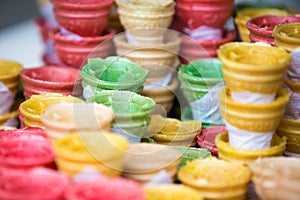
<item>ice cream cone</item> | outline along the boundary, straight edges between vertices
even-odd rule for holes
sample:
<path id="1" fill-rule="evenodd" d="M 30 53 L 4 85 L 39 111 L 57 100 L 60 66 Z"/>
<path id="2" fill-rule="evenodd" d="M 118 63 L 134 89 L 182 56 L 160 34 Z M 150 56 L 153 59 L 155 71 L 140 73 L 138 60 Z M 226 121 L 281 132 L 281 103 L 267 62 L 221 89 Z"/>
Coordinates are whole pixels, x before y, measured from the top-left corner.
<path id="1" fill-rule="evenodd" d="M 75 97 L 70 96 L 65 96 L 60 94 L 52 93 L 47 93 L 49 94 L 32 95 L 30 99 L 27 100 L 20 104 L 19 110 L 21 114 L 24 118 L 24 122 L 23 120 L 25 126 L 37 126 L 43 128 L 44 128 L 44 124 L 41 121 L 40 117 L 50 105 L 59 103 L 63 102 L 76 103 L 80 103 L 84 102 L 80 99 Z"/>
<path id="2" fill-rule="evenodd" d="M 125 161 L 123 174 L 127 177 L 133 178 L 133 179 L 138 181 L 144 183 L 151 180 L 155 176 L 162 170 L 166 170 L 170 177 L 174 177 L 176 173 L 178 164 L 180 160 L 181 153 L 169 147 L 164 145 L 145 143 L 138 143 L 136 144 L 131 144 L 128 152 L 126 153 L 124 163 Z"/>
<path id="3" fill-rule="evenodd" d="M 179 73 L 178 73 L 181 84 L 181 88 L 186 98 L 189 102 L 192 102 L 199 99 L 209 92 L 209 90 L 217 84 L 223 81 L 222 72 L 221 74 L 222 63 L 218 59 L 212 58 L 213 59 L 209 58 L 205 59 L 201 59 L 195 60 L 191 62 L 187 65 L 181 65 L 179 69 Z"/>
<path id="4" fill-rule="evenodd" d="M 121 171 L 123 167 L 123 159 L 125 151 L 128 149 L 128 141 L 124 137 L 110 132 L 104 131 L 83 131 L 78 131 L 78 134 L 71 134 L 61 139 L 54 141 L 54 150 L 57 156 L 57 161 L 58 169 L 67 172 L 71 175 L 74 175 L 90 165 L 94 167 L 98 171 L 108 175 L 120 175 L 116 172 Z M 96 141 L 99 145 L 95 146 L 93 143 Z M 100 147 L 102 150 L 98 151 Z"/>
<path id="5" fill-rule="evenodd" d="M 147 70 L 139 66 L 138 64 L 134 63 L 127 59 L 116 56 L 112 56 L 105 59 L 96 58 L 98 59 L 89 59 L 88 64 L 84 66 L 80 74 L 83 80 L 82 84 L 84 88 L 90 86 L 94 91 L 94 93 L 98 92 L 102 90 L 126 90 L 130 91 L 141 92 L 142 88 L 143 88 L 143 84 L 146 80 L 148 72 Z"/>
<path id="6" fill-rule="evenodd" d="M 285 111 L 285 106 L 289 99 L 289 93 L 282 88 L 278 90 L 277 96 L 274 102 L 263 104 L 247 104 L 239 103 L 233 100 L 230 96 L 230 90 L 226 87 L 221 90 L 219 96 L 220 104 L 220 108 L 223 118 L 231 125 L 243 130 L 258 132 L 266 132 L 275 131 L 280 123 L 282 117 Z"/>
<path id="7" fill-rule="evenodd" d="M 288 24 L 280 24 L 276 26 L 272 33 L 274 38 L 275 38 L 275 46 L 279 46 L 279 47 L 283 48 L 289 52 L 291 52 L 298 48 L 300 45 L 300 35 L 298 32 L 298 31 L 300 27 L 300 23 L 290 23 Z"/>
<path id="8" fill-rule="evenodd" d="M 247 27 L 250 32 L 249 36 L 251 41 L 254 42 L 264 42 L 269 44 L 274 45 L 275 41 L 274 37 L 272 36 L 272 32 L 275 27 L 279 24 L 283 24 L 290 23 L 300 22 L 300 17 L 294 16 L 288 16 L 284 17 L 271 15 L 266 15 L 262 16 L 250 19 L 247 23 Z"/>
<path id="9" fill-rule="evenodd" d="M 218 51 L 218 56 L 223 65 L 222 70 L 225 81 L 231 91 L 247 91 L 255 93 L 268 94 L 276 93 L 283 81 L 287 70 L 287 68 L 291 61 L 291 56 L 284 50 L 279 48 L 261 44 L 253 43 L 236 42 L 232 43 L 223 44 Z"/>
<path id="10" fill-rule="evenodd" d="M 300 128 L 299 130 L 300 124 L 300 120 L 298 120 L 283 118 L 277 130 L 278 135 L 287 137 L 287 146 L 286 150 L 289 152 L 293 153 L 300 154 Z"/>
<path id="11" fill-rule="evenodd" d="M 238 31 L 242 41 L 246 42 L 250 42 L 249 36 L 249 32 L 246 26 L 247 21 L 255 17 L 257 17 L 265 15 L 270 15 L 285 16 L 289 14 L 286 11 L 278 9 L 272 8 L 246 8 L 237 12 L 237 14 L 235 18 L 235 22 L 237 26 Z"/>
<path id="12" fill-rule="evenodd" d="M 87 37 L 88 36 L 93 37 L 101 34 L 105 28 L 108 22 L 110 14 L 110 10 L 113 0 L 95 1 L 80 1 L 82 2 L 75 1 L 51 0 L 54 6 L 53 10 L 57 21 L 59 25 L 72 32 L 79 35 Z"/>
<path id="13" fill-rule="evenodd" d="M 185 184 L 195 189 L 202 194 L 205 199 L 214 199 L 218 200 L 225 199 L 235 199 L 240 200 L 244 199 L 247 191 L 247 185 L 250 180 L 251 176 L 251 171 L 247 167 L 234 163 L 218 160 L 214 158 L 208 158 L 203 160 L 197 159 L 189 162 L 179 170 L 178 175 L 179 180 Z"/>
<path id="14" fill-rule="evenodd" d="M 286 141 L 287 141 L 286 137 L 280 137 L 275 134 L 271 143 L 271 147 L 266 149 L 252 150 L 245 150 L 234 148 L 230 146 L 228 136 L 228 132 L 224 132 L 217 136 L 216 143 L 216 144 L 218 148 L 218 154 L 219 158 L 227 161 L 240 163 L 248 165 L 247 164 L 251 163 L 260 157 L 264 157 L 281 156 L 286 147 Z"/>
<path id="15" fill-rule="evenodd" d="M 136 31 L 132 32 L 132 36 L 138 41 L 139 41 L 143 44 L 144 42 L 148 43 L 146 39 L 160 36 L 153 28 L 165 28 L 165 29 L 169 27 L 172 21 L 175 10 L 175 4 L 172 0 L 154 1 L 144 1 L 140 0 L 136 1 L 130 0 L 129 1 L 123 0 L 117 0 L 116 2 L 118 6 L 118 13 L 120 17 L 121 24 L 123 25 L 126 30 L 132 30 L 141 29 L 144 31 Z M 162 42 L 162 38 L 152 42 L 158 44 Z M 149 30 L 147 34 L 145 36 L 145 31 Z M 140 37 L 143 40 L 139 40 Z"/>
<path id="16" fill-rule="evenodd" d="M 178 19 L 184 24 L 184 26 L 190 29 L 194 29 L 203 26 L 208 26 L 220 29 L 224 26 L 227 20 L 231 17 L 233 10 L 234 4 L 234 0 L 216 0 L 212 1 L 202 0 L 196 0 L 192 1 L 188 0 L 178 0 L 176 3 L 176 15 Z"/>
<path id="17" fill-rule="evenodd" d="M 41 120 L 44 124 L 46 133 L 54 139 L 62 138 L 71 133 L 76 132 L 76 130 L 97 130 L 108 131 L 110 128 L 110 124 L 113 119 L 113 113 L 112 109 L 103 105 L 88 103 L 79 103 L 75 104 L 65 103 L 55 104 L 48 107 L 45 112 L 41 116 Z"/>
<path id="18" fill-rule="evenodd" d="M 113 53 L 113 48 L 111 39 L 117 32 L 113 29 L 106 29 L 102 35 L 98 35 L 93 37 L 82 37 L 81 40 L 76 40 L 67 37 L 60 32 L 53 33 L 54 45 L 55 51 L 60 60 L 65 64 L 79 69 L 85 64 L 88 58 L 105 58 Z"/>
<path id="19" fill-rule="evenodd" d="M 81 81 L 79 74 L 79 70 L 74 69 L 69 67 L 49 66 L 43 66 L 43 67 L 24 69 L 20 75 L 23 80 L 24 95 L 26 99 L 30 98 L 32 94 L 43 94 L 52 92 L 53 93 L 59 93 L 65 95 L 70 95 L 79 96 L 82 94 Z"/>
<path id="20" fill-rule="evenodd" d="M 300 176 L 298 169 L 300 164 L 300 160 L 295 158 L 278 157 L 276 158 L 265 158 L 259 159 L 253 163 L 251 163 L 250 167 L 253 173 L 253 177 L 252 179 L 255 186 L 255 190 L 257 193 L 263 200 L 268 199 L 281 199 L 292 200 L 297 199 L 300 194 L 299 189 L 298 189 L 300 185 L 298 180 Z"/>

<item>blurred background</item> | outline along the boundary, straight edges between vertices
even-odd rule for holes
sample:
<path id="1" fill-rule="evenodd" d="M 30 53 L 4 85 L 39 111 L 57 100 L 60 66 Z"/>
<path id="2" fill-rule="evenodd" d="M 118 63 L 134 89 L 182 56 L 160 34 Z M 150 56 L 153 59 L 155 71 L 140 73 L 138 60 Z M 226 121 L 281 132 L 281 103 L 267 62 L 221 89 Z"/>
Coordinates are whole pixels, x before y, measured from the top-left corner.
<path id="1" fill-rule="evenodd" d="M 33 21 L 40 14 L 39 12 L 38 5 L 36 0 L 1 0 L 0 3 L 0 58 L 14 60 L 22 63 L 26 67 L 33 67 L 37 66 L 42 65 L 41 55 L 43 52 L 43 46 L 38 30 Z M 235 0 L 235 4 L 248 3 L 253 3 L 258 2 L 280 4 L 290 7 L 298 11 L 300 10 L 300 0 Z"/>

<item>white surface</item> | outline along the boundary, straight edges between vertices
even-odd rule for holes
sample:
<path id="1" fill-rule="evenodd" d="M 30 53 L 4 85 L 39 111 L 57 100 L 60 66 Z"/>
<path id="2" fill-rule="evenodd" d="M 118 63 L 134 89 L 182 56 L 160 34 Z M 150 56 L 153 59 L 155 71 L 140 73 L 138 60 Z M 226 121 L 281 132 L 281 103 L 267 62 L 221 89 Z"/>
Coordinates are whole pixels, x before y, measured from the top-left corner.
<path id="1" fill-rule="evenodd" d="M 44 47 L 38 29 L 35 25 L 33 19 L 27 20 L 5 28 L 0 31 L 0 59 L 6 59 L 18 62 L 24 66 L 25 68 L 36 67 L 43 65 L 41 58 L 43 51 Z"/>

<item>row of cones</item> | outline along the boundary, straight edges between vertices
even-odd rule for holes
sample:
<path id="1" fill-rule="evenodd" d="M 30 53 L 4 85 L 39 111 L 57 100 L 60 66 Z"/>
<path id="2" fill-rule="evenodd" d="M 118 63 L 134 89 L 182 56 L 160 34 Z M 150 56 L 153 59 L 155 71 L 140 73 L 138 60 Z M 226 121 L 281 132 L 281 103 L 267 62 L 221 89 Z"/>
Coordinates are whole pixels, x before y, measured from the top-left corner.
<path id="1" fill-rule="evenodd" d="M 148 182 L 158 175 L 164 170 L 170 178 L 173 178 L 177 172 L 177 166 L 181 158 L 181 153 L 173 149 L 163 145 L 153 144 L 134 144 L 129 146 L 128 141 L 123 137 L 110 132 L 88 131 L 82 131 L 54 141 L 52 152 L 51 143 L 43 129 L 31 127 L 30 128 L 10 130 L 12 131 L 1 130 L 0 134 L 1 152 L 0 156 L 6 156 L 0 163 L 0 175 L 1 179 L 0 184 L 2 188 L 0 196 L 1 199 L 44 199 L 47 191 L 47 197 L 55 200 L 80 198 L 81 199 L 89 199 L 93 197 L 100 199 L 114 198 L 118 199 L 122 198 L 135 199 L 152 199 L 158 196 L 163 189 L 170 189 L 166 196 L 181 196 L 202 199 L 201 194 L 187 186 L 170 184 L 155 186 L 148 185 L 143 188 L 141 184 Z M 55 157 L 58 171 L 44 166 L 49 163 L 53 162 Z M 77 176 L 73 176 L 80 171 L 85 168 L 87 171 Z M 123 170 L 123 176 L 130 178 L 132 180 L 118 177 Z M 88 172 L 88 166 L 95 168 Z M 120 192 L 115 191 L 116 187 Z M 75 181 L 71 182 L 72 177 Z M 91 192 L 86 193 L 87 189 Z"/>
<path id="2" fill-rule="evenodd" d="M 284 117 L 281 122 L 278 128 L 278 133 L 279 135 L 287 137 L 287 146 L 286 153 L 289 154 L 299 156 L 300 152 L 300 145 L 299 130 L 300 117 L 297 112 L 297 108 L 299 93 L 299 87 L 300 83 L 298 79 L 299 75 L 297 61 L 297 56 L 299 55 L 298 50 L 300 43 L 300 38 L 298 34 L 296 34 L 300 27 L 300 23 L 289 23 L 287 24 L 280 24 L 274 29 L 273 33 L 275 40 L 275 45 L 284 49 L 288 52 L 290 52 L 293 58 L 292 63 L 288 69 L 288 73 L 285 80 L 285 83 L 291 93 L 291 97 L 287 107 L 290 108 L 286 112 Z"/>
<path id="3" fill-rule="evenodd" d="M 275 47 L 268 46 L 260 44 L 240 43 L 228 43 L 220 48 L 218 55 L 223 65 L 222 71 L 227 85 L 219 94 L 220 104 L 220 109 L 228 131 L 218 136 L 217 142 L 217 146 L 219 150 L 219 157 L 226 160 L 234 160 L 244 163 L 248 163 L 260 156 L 268 156 L 281 155 L 285 148 L 286 139 L 280 139 L 275 133 L 278 126 L 285 111 L 285 107 L 289 99 L 289 93 L 281 88 L 286 72 L 286 70 L 291 61 L 291 57 L 285 50 Z M 243 157 L 243 151 L 247 151 L 249 155 Z M 263 97 L 263 101 L 259 100 Z"/>

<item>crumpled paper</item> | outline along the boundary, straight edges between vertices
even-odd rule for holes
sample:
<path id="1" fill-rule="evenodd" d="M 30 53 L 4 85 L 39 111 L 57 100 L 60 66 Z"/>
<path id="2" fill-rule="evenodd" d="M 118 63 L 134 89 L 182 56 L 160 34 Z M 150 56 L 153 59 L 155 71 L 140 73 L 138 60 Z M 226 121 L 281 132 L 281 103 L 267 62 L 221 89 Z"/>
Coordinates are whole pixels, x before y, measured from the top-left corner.
<path id="1" fill-rule="evenodd" d="M 188 36 L 194 40 L 199 41 L 214 40 L 218 40 L 222 38 L 222 29 L 218 29 L 207 26 L 201 26 L 197 28 L 192 30 L 188 28 L 184 28 L 184 33 L 188 35 Z"/>
<path id="2" fill-rule="evenodd" d="M 129 140 L 130 143 L 140 143 L 141 141 L 141 139 L 143 135 L 142 135 L 139 137 L 129 133 L 122 129 L 117 126 L 113 126 L 111 129 L 111 131 L 115 133 L 119 133 L 121 135 L 125 137 Z"/>
<path id="3" fill-rule="evenodd" d="M 234 92 L 230 91 L 231 97 L 234 101 L 245 104 L 263 104 L 270 103 L 274 101 L 276 96 L 276 93 L 268 94 L 253 93 L 248 91 L 244 91 Z"/>
<path id="4" fill-rule="evenodd" d="M 84 88 L 83 89 L 83 96 L 86 101 L 88 99 L 95 96 L 95 89 L 94 89 L 89 85 L 88 85 Z"/>
<path id="5" fill-rule="evenodd" d="M 222 89 L 225 85 L 225 84 L 226 83 L 222 82 L 213 87 L 207 94 L 198 100 L 190 103 L 193 115 L 193 119 L 204 123 L 219 124 L 224 124 L 219 107 L 219 100 L 218 95 Z"/>
<path id="6" fill-rule="evenodd" d="M 74 33 L 73 33 L 62 27 L 60 27 L 60 31 L 61 35 L 62 35 L 68 38 L 69 39 L 77 41 L 79 41 L 83 40 L 83 37 L 80 36 Z"/>
<path id="7" fill-rule="evenodd" d="M 288 68 L 287 75 L 287 79 L 290 80 L 294 82 L 300 82 L 300 47 L 298 48 L 292 52 L 290 54 L 292 58 L 292 60 Z"/>
<path id="8" fill-rule="evenodd" d="M 289 101 L 286 106 L 286 110 L 284 115 L 283 118 L 293 119 L 298 120 L 300 120 L 300 94 L 293 92 L 288 86 L 284 85 L 284 87 L 290 94 L 290 95 Z"/>
<path id="9" fill-rule="evenodd" d="M 47 25 L 53 27 L 57 27 L 58 25 L 58 24 L 55 17 L 53 10 L 54 7 L 52 3 L 50 2 L 47 3 L 43 6 L 41 10 L 41 14 L 44 18 Z"/>
<path id="10" fill-rule="evenodd" d="M 73 181 L 75 182 L 79 182 L 88 180 L 99 179 L 105 179 L 107 178 L 93 167 L 94 166 L 88 165 L 90 166 L 86 166 L 79 174 L 77 174 L 73 177 Z"/>
<path id="11" fill-rule="evenodd" d="M 173 183 L 173 181 L 169 174 L 164 170 L 161 170 L 153 179 L 148 182 L 149 183 L 144 184 L 144 186 L 151 186 L 160 185 L 169 184 Z"/>
<path id="12" fill-rule="evenodd" d="M 264 133 L 248 131 L 246 130 L 242 130 L 232 125 L 225 121 L 225 124 L 228 131 L 230 145 L 235 148 L 242 149 L 249 149 L 253 150 L 260 149 L 269 148 L 273 137 L 274 131 Z"/>
<path id="13" fill-rule="evenodd" d="M 10 92 L 10 91 L 6 86 L 6 85 L 1 82 L 0 83 L 0 114 L 5 114 L 9 113 L 12 105 L 13 105 L 15 96 L 14 94 Z"/>
<path id="14" fill-rule="evenodd" d="M 148 84 L 144 86 L 144 90 L 150 90 L 155 89 L 164 88 L 168 86 L 172 80 L 173 74 L 173 72 L 171 72 L 168 74 L 160 80 L 153 83 Z"/>

